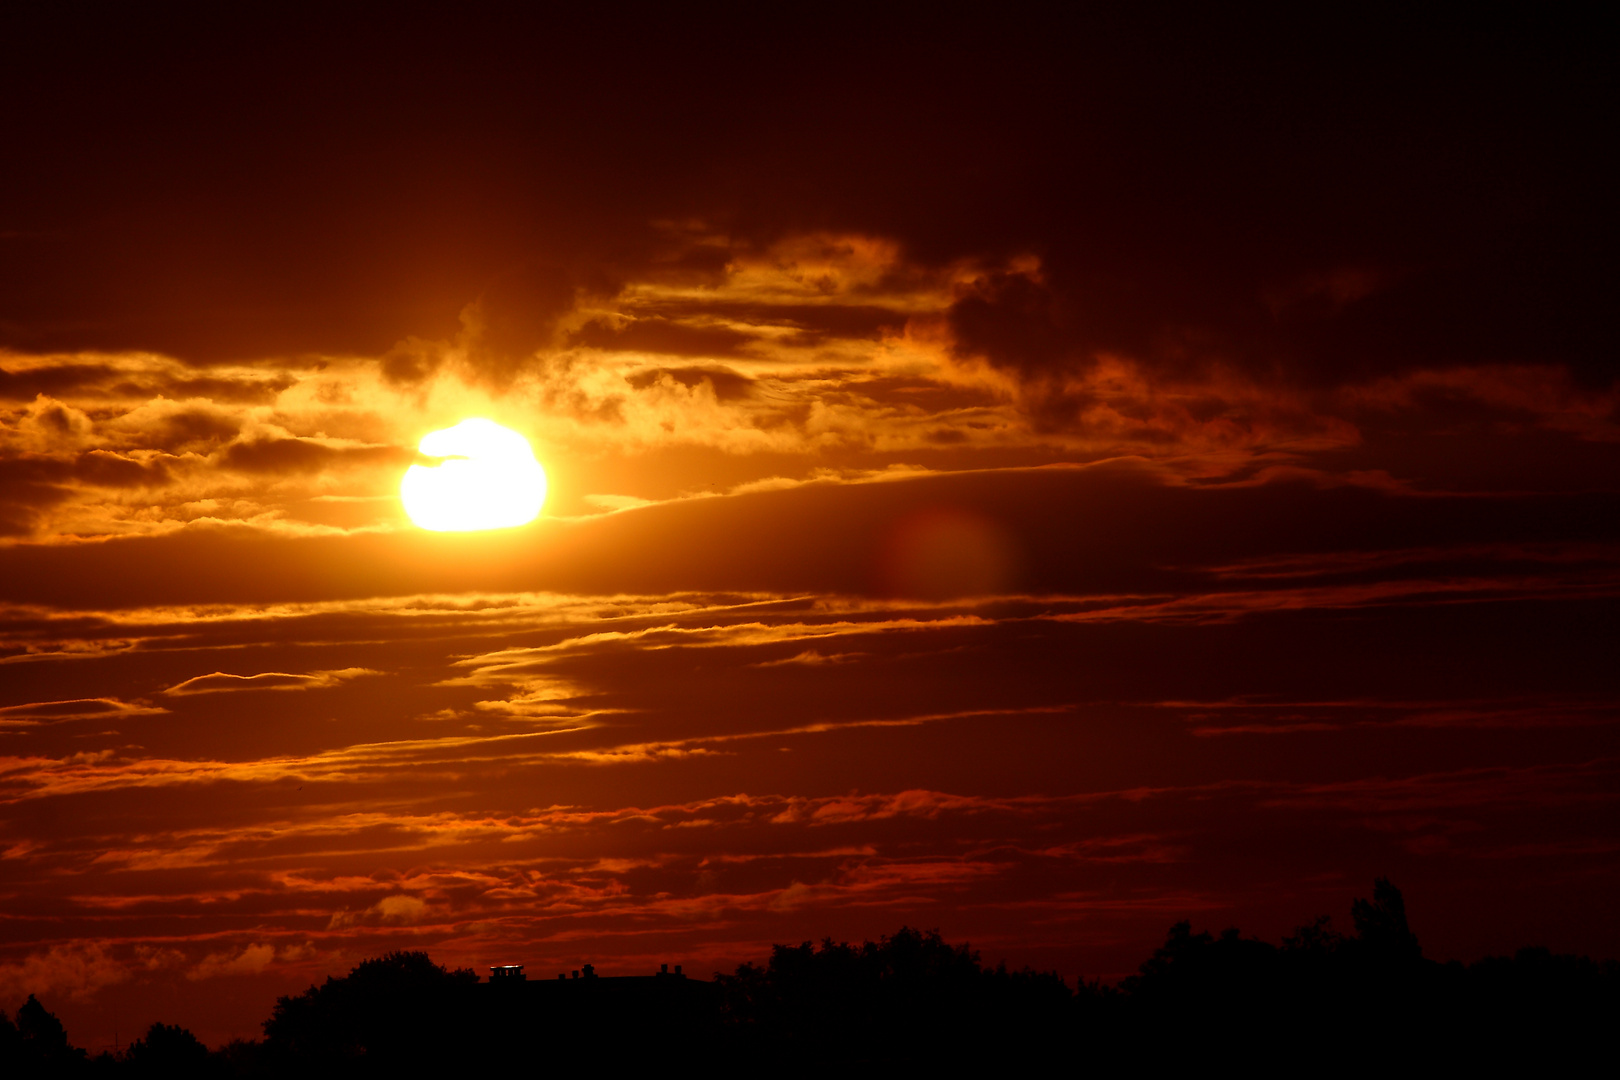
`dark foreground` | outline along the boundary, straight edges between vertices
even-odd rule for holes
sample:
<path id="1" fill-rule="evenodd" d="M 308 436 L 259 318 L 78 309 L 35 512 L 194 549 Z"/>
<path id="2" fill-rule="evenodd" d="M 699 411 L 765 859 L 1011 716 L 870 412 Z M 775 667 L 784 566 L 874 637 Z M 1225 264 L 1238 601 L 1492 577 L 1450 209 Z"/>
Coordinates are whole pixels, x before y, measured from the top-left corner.
<path id="1" fill-rule="evenodd" d="M 1354 933 L 1341 936 L 1322 918 L 1275 945 L 1226 931 L 1216 937 L 1176 923 L 1162 946 L 1117 988 L 1085 983 L 1072 990 L 1054 973 L 986 967 L 971 950 L 907 928 L 876 943 L 776 946 L 768 963 L 705 981 L 677 976 L 480 982 L 474 971 L 439 968 L 422 952 L 402 952 L 369 961 L 298 996 L 279 999 L 260 1039 L 209 1051 L 182 1027 L 156 1024 L 123 1054 L 89 1058 L 33 996 L 11 1017 L 0 1011 L 0 1076 L 231 1077 L 372 1077 L 450 1070 L 536 1075 L 561 1068 L 616 1074 L 633 1070 L 765 1070 L 778 1075 L 1007 1068 L 1152 1070 L 1224 1063 L 1262 1072 L 1411 1072 L 1470 1067 L 1569 1068 L 1604 1049 L 1620 1010 L 1620 965 L 1533 949 L 1468 965 L 1423 960 L 1397 888 L 1379 880 L 1372 899 L 1354 903 Z"/>

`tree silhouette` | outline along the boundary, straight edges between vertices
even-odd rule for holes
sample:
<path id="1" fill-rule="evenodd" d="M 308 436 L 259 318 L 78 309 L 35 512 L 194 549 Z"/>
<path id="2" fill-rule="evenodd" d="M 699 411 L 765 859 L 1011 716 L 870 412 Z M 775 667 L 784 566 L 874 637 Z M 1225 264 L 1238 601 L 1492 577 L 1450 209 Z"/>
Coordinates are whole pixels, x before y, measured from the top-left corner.
<path id="1" fill-rule="evenodd" d="M 64 1028 L 60 1021 L 30 994 L 24 1004 L 17 1009 L 15 1020 L 16 1039 L 14 1043 L 18 1061 L 25 1076 L 30 1070 L 39 1075 L 53 1075 L 63 1073 L 84 1063 L 86 1056 L 85 1051 L 71 1046 Z"/>
<path id="2" fill-rule="evenodd" d="M 182 1027 L 158 1022 L 151 1025 L 144 1037 L 131 1044 L 124 1056 L 128 1071 L 142 1077 L 187 1079 L 209 1076 L 215 1072 L 207 1049 L 192 1032 Z"/>
<path id="3" fill-rule="evenodd" d="M 1298 926 L 1294 933 L 1283 938 L 1282 950 L 1300 956 L 1309 956 L 1319 958 L 1330 957 L 1343 948 L 1347 939 L 1332 929 L 1331 916 L 1321 915 L 1311 923 Z"/>
<path id="4" fill-rule="evenodd" d="M 426 953 L 398 951 L 360 963 L 344 978 L 328 978 L 321 987 L 311 986 L 301 995 L 280 997 L 264 1027 L 269 1055 L 281 1068 L 297 1067 L 317 1071 L 383 1071 L 403 1066 L 422 1067 L 445 1062 L 456 1056 L 471 1007 L 468 991 L 478 983 L 476 973 L 466 969 L 451 971 L 433 963 Z"/>
<path id="5" fill-rule="evenodd" d="M 4 1010 L 0 1008 L 0 1063 L 14 1063 L 21 1060 L 23 1050 L 23 1036 L 11 1018 Z"/>
<path id="6" fill-rule="evenodd" d="M 1373 900 L 1357 899 L 1352 903 L 1352 917 L 1358 941 L 1367 955 L 1381 961 L 1398 964 L 1411 964 L 1421 959 L 1421 948 L 1416 937 L 1408 927 L 1403 895 L 1386 877 L 1375 880 Z"/>
<path id="7" fill-rule="evenodd" d="M 766 967 L 744 964 L 731 976 L 717 975 L 728 1032 L 748 1051 L 781 1062 L 804 1064 L 966 1061 L 1026 1056 L 1032 1037 L 1061 1027 L 1071 993 L 1056 974 L 985 969 L 969 945 L 950 946 L 938 934 L 904 927 L 895 934 L 857 947 L 824 939 L 820 945 L 775 946 Z"/>
<path id="8" fill-rule="evenodd" d="M 1467 965 L 1424 960 L 1398 888 L 1379 878 L 1370 897 L 1352 904 L 1353 935 L 1340 935 L 1325 915 L 1299 927 L 1277 946 L 1228 929 L 1215 935 L 1178 921 L 1137 972 L 1114 987 L 1082 982 L 1073 992 L 1055 973 L 986 967 L 975 950 L 912 927 L 860 945 L 832 941 L 775 946 L 764 964 L 745 964 L 712 982 L 661 977 L 479 982 L 471 971 L 447 971 L 421 952 L 392 952 L 276 1003 L 261 1043 L 235 1042 L 211 1054 L 185 1028 L 155 1023 L 125 1054 L 89 1060 L 70 1045 L 60 1022 L 31 996 L 11 1019 L 0 1012 L 0 1077 L 109 1076 L 259 1078 L 380 1077 L 475 1068 L 492 1074 L 685 1068 L 784 1075 L 1033 1070 L 1055 1060 L 1101 1072 L 1240 1068 L 1252 1072 L 1324 1073 L 1486 1070 L 1563 1074 L 1607 1049 L 1606 1035 L 1620 1009 L 1620 965 L 1531 948 Z"/>

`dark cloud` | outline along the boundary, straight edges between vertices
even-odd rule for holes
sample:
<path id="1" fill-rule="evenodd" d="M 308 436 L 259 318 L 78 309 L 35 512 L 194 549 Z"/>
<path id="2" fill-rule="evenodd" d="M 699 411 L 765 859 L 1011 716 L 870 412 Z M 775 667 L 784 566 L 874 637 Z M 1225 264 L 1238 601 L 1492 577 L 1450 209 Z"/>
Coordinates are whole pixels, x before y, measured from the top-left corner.
<path id="1" fill-rule="evenodd" d="M 56 365 L 33 367 L 12 373 L 0 367 L 0 398 L 18 401 L 33 401 L 38 395 L 64 396 L 84 387 L 99 384 L 116 374 L 115 369 L 103 365 L 76 363 L 66 363 Z"/>
<path id="2" fill-rule="evenodd" d="M 381 372 L 386 382 L 398 386 L 414 386 L 433 376 L 444 364 L 447 358 L 447 347 L 445 343 L 424 341 L 413 336 L 396 344 L 381 357 Z"/>
<path id="3" fill-rule="evenodd" d="M 127 389 L 133 392 L 128 396 L 149 397 L 158 394 L 182 399 L 203 398 L 226 403 L 259 404 L 271 401 L 282 391 L 294 385 L 298 380 L 294 375 L 281 375 L 265 378 L 227 378 L 206 376 L 166 378 L 149 385 L 150 389 L 140 384 L 122 384 Z"/>
<path id="4" fill-rule="evenodd" d="M 390 463 L 409 464 L 414 458 L 414 451 L 395 447 L 334 447 L 314 440 L 298 438 L 258 438 L 231 444 L 222 452 L 220 460 L 226 467 L 249 473 L 305 473 L 364 464 Z"/>
<path id="5" fill-rule="evenodd" d="M 503 273 L 482 289 L 478 298 L 461 313 L 463 343 L 471 373 L 502 387 L 520 371 L 532 363 L 536 351 L 553 343 L 556 320 L 573 308 L 577 285 L 573 275 L 557 265 L 531 265 Z"/>
<path id="6" fill-rule="evenodd" d="M 712 389 L 717 400 L 724 402 L 737 400 L 751 396 L 755 381 L 728 368 L 699 366 L 677 368 L 652 368 L 636 372 L 626 377 L 626 381 L 635 389 L 644 389 L 664 379 L 691 388 L 706 384 Z"/>
<path id="7" fill-rule="evenodd" d="M 69 499 L 72 491 L 62 486 L 45 483 L 18 475 L 13 470 L 0 470 L 0 535 L 15 537 L 33 535 L 41 522 L 44 511 Z"/>
<path id="8" fill-rule="evenodd" d="M 141 441 L 145 446 L 174 453 L 186 451 L 209 452 L 219 444 L 234 438 L 240 430 L 240 421 L 224 413 L 201 409 L 186 409 L 163 417 L 160 421 L 141 433 Z"/>
<path id="9" fill-rule="evenodd" d="M 71 499 L 77 491 L 85 485 L 110 488 L 162 487 L 173 480 L 168 468 L 163 461 L 137 461 L 107 451 L 93 450 L 70 457 L 19 456 L 0 461 L 0 529 L 5 529 L 8 535 L 27 535 L 34 530 L 40 512 Z"/>
<path id="10" fill-rule="evenodd" d="M 45 406 L 36 410 L 34 414 L 35 421 L 58 437 L 71 437 L 75 432 L 76 427 L 75 418 L 67 408 L 59 403 L 40 404 Z"/>
<path id="11" fill-rule="evenodd" d="M 103 450 L 94 450 L 81 455 L 74 464 L 74 476 L 85 483 L 105 487 L 122 488 L 164 486 L 173 480 L 168 467 L 163 461 L 138 461 Z"/>
<path id="12" fill-rule="evenodd" d="M 993 273 L 974 282 L 950 306 L 946 318 L 953 336 L 952 351 L 960 358 L 982 358 L 995 367 L 1011 370 L 1031 381 L 1048 380 L 1072 370 L 1088 358 L 1085 349 L 1086 342 L 1073 313 L 1066 311 L 1060 298 L 1043 283 L 1026 273 Z"/>
<path id="13" fill-rule="evenodd" d="M 12 725 L 29 726 L 58 723 L 73 720 L 113 720 L 159 713 L 166 711 L 145 705 L 122 701 L 115 698 L 88 698 L 62 701 L 33 702 L 16 705 L 0 706 L 0 725 Z"/>
<path id="14" fill-rule="evenodd" d="M 161 396 L 179 399 L 205 398 L 228 403 L 256 404 L 270 401 L 279 393 L 296 383 L 297 377 L 290 375 L 259 377 L 195 376 L 161 371 L 136 374 L 118 366 L 67 362 L 37 364 L 15 372 L 0 370 L 0 399 L 30 401 L 41 395 L 70 399 L 82 396 L 122 398 L 144 400 Z"/>
<path id="15" fill-rule="evenodd" d="M 1210 585 L 1207 568 L 1261 557 L 1410 548 L 1416 536 L 1425 548 L 1473 544 L 1606 544 L 1616 532 L 1616 497 L 1605 493 L 1477 497 L 1423 496 L 1372 487 L 1324 485 L 1312 476 L 1207 488 L 1184 486 L 1144 467 L 1005 469 L 859 484 L 819 483 L 732 497 L 682 500 L 582 522 L 545 520 L 527 529 L 481 534 L 403 534 L 287 539 L 244 528 L 199 528 L 167 536 L 111 540 L 91 548 L 32 546 L 0 550 L 9 599 L 74 607 L 161 603 L 260 602 L 448 592 L 555 591 L 580 594 L 663 593 L 688 589 L 881 595 L 893 588 L 885 568 L 897 537 L 938 511 L 985 524 L 1008 554 L 1007 591 L 1063 595 L 1177 593 Z M 320 445 L 281 439 L 253 466 L 262 469 L 323 468 L 340 458 Z M 146 568 L 138 578 L 124 572 L 135 563 Z"/>
<path id="16" fill-rule="evenodd" d="M 757 340 L 757 336 L 724 326 L 696 326 L 655 317 L 624 320 L 614 323 L 599 319 L 591 321 L 568 335 L 567 344 L 616 351 L 630 351 L 694 357 L 737 357 L 745 354 L 746 346 Z"/>
<path id="17" fill-rule="evenodd" d="M 885 330 L 898 331 L 904 327 L 908 317 L 901 311 L 878 305 L 824 303 L 788 305 L 717 298 L 636 300 L 634 311 L 666 320 L 717 319 L 749 325 L 792 328 L 798 332 L 784 339 L 790 345 L 811 345 L 833 339 L 878 339 Z"/>

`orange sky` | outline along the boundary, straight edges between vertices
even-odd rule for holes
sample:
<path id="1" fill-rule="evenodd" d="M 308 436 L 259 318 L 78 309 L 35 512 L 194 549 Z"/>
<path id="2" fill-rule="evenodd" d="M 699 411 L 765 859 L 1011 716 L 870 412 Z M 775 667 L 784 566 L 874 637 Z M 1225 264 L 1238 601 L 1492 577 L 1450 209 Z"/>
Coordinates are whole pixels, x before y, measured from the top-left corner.
<path id="1" fill-rule="evenodd" d="M 1620 435 L 1613 291 L 1613 88 L 1605 34 L 1573 25 L 1181 22 L 810 18 L 790 34 L 762 24 L 423 13 L 395 21 L 184 20 L 131 11 L 93 21 L 9 12 L 0 36 L 29 46 L 0 85 L 0 553 L 0 1006 L 35 991 L 92 1050 L 160 1019 L 215 1041 L 254 1034 L 276 996 L 390 948 L 426 948 L 442 963 L 637 973 L 667 960 L 702 974 L 809 937 L 871 938 L 907 923 L 1075 978 L 1125 974 L 1178 918 L 1275 936 L 1391 876 L 1430 955 L 1468 959 L 1530 943 L 1614 956 L 1619 838 L 1615 605 L 1620 586 Z M 397 487 L 425 432 L 486 416 L 528 437 L 552 484 L 540 521 L 496 533 L 429 534 L 404 518 Z"/>

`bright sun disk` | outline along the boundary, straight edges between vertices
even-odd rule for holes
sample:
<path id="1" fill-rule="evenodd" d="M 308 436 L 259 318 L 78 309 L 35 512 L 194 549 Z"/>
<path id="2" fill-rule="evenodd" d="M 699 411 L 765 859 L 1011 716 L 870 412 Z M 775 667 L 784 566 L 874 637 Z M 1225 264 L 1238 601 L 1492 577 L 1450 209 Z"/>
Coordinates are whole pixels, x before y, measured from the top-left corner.
<path id="1" fill-rule="evenodd" d="M 407 515 L 417 526 L 434 531 L 469 531 L 514 527 L 536 519 L 547 494 L 547 478 L 524 436 L 483 418 L 470 418 L 450 428 L 431 432 L 420 439 L 419 450 L 424 456 L 441 459 L 435 465 L 412 464 L 401 481 L 401 498 Z"/>

